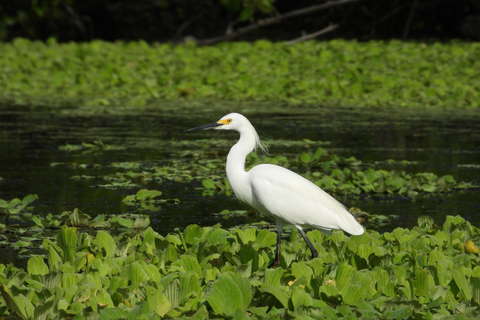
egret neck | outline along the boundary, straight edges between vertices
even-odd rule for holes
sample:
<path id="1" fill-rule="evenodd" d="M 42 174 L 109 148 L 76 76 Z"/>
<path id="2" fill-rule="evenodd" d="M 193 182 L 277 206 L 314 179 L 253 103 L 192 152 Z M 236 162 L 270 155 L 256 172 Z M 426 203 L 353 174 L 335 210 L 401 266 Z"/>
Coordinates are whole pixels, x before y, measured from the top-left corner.
<path id="1" fill-rule="evenodd" d="M 227 157 L 226 166 L 226 172 L 228 180 L 237 197 L 241 200 L 247 203 L 252 203 L 252 192 L 250 183 L 248 183 L 248 172 L 245 171 L 245 163 L 247 155 L 255 149 L 256 145 L 260 143 L 258 136 L 253 126 L 249 123 L 250 127 L 244 126 L 239 130 L 240 136 L 238 141 L 231 149 Z"/>

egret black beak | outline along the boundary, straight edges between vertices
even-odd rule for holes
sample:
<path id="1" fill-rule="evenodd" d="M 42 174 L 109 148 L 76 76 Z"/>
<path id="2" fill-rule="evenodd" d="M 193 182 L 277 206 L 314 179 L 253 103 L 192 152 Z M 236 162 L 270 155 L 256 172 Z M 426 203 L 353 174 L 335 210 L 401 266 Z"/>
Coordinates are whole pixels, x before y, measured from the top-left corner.
<path id="1" fill-rule="evenodd" d="M 215 129 L 215 128 L 224 124 L 218 122 L 214 122 L 212 123 L 211 123 L 203 125 L 189 129 L 184 131 L 184 133 L 196 131 L 203 130 Z"/>

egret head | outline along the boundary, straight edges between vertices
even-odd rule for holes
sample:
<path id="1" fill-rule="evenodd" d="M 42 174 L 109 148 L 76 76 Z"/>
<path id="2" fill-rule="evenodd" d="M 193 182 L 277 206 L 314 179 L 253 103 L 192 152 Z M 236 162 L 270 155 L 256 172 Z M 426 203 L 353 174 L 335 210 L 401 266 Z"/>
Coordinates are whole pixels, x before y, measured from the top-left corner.
<path id="1" fill-rule="evenodd" d="M 248 119 L 242 115 L 237 113 L 231 113 L 226 115 L 219 120 L 215 122 L 210 123 L 189 129 L 184 132 L 189 132 L 201 130 L 207 130 L 211 129 L 218 130 L 234 130 L 238 131 L 243 126 L 247 125 L 251 127 L 252 126 Z"/>
<path id="2" fill-rule="evenodd" d="M 183 132 L 190 132 L 202 130 L 233 130 L 239 132 L 241 135 L 243 131 L 243 133 L 252 137 L 252 149 L 261 148 L 265 153 L 269 153 L 267 149 L 260 140 L 260 139 L 256 131 L 248 119 L 244 116 L 238 113 L 231 113 L 224 116 L 219 120 L 215 122 L 210 123 L 189 129 Z"/>
<path id="3" fill-rule="evenodd" d="M 231 113 L 226 115 L 216 122 L 220 125 L 214 129 L 219 130 L 233 130 L 240 131 L 240 128 L 243 126 L 253 127 L 248 119 L 244 116 L 240 114 L 236 113 Z"/>

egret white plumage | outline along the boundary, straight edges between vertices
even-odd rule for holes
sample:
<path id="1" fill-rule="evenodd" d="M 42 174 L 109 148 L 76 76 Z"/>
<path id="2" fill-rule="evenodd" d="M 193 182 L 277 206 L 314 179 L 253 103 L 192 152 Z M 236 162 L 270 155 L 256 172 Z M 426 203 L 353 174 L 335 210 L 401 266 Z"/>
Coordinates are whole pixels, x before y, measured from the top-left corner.
<path id="1" fill-rule="evenodd" d="M 247 118 L 237 113 L 231 113 L 214 122 L 184 131 L 188 132 L 211 129 L 218 130 L 233 130 L 239 132 L 240 136 L 239 140 L 231 149 L 227 157 L 226 172 L 229 183 L 237 197 L 263 214 L 271 217 L 276 221 L 277 241 L 275 258 L 269 267 L 277 266 L 280 262 L 280 247 L 282 230 L 285 224 L 290 224 L 296 227 L 311 250 L 312 259 L 317 257 L 318 253 L 304 232 L 303 227 L 310 227 L 328 233 L 334 229 L 341 229 L 352 235 L 360 235 L 364 233 L 364 229 L 347 210 L 343 205 L 313 183 L 299 175 L 285 168 L 276 165 L 268 164 L 257 165 L 249 171 L 245 171 L 246 156 L 258 147 L 266 151 L 255 129 Z"/>

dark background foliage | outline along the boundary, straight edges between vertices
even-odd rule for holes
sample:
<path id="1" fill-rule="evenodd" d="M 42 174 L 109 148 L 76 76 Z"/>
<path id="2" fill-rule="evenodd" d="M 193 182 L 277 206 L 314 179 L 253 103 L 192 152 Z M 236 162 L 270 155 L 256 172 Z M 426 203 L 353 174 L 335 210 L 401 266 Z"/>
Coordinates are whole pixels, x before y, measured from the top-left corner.
<path id="1" fill-rule="evenodd" d="M 52 36 L 61 41 L 87 41 L 93 39 L 100 39 L 109 41 L 120 40 L 172 41 L 178 42 L 187 37 L 203 39 L 224 35 L 229 26 L 234 30 L 266 18 L 278 18 L 291 11 L 310 7 L 328 2 L 323 0 L 150 0 L 127 1 L 111 0 L 19 0 L 11 1 L 3 0 L 0 5 L 0 40 L 7 41 L 17 37 L 44 40 Z M 340 0 L 346 3 L 279 22 L 236 38 L 244 40 L 263 38 L 274 40 L 288 40 L 320 30 L 331 24 L 339 24 L 338 28 L 326 37 L 356 38 L 361 40 L 391 38 L 413 39 L 418 38 L 475 38 L 480 39 L 480 0 L 345 0 Z"/>

